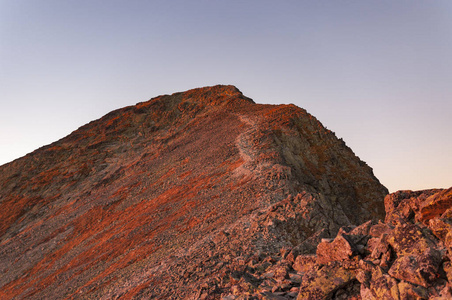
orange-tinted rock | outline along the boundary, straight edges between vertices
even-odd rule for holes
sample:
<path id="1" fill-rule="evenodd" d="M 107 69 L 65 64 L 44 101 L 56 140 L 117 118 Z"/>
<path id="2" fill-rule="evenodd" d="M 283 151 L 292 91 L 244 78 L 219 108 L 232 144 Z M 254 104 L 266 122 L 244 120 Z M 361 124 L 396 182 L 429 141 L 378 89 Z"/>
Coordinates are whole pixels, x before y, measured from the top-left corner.
<path id="1" fill-rule="evenodd" d="M 354 281 L 356 281 L 354 272 L 346 269 L 338 263 L 333 264 L 317 270 L 313 270 L 307 273 L 303 276 L 302 281 L 297 299 L 299 300 L 306 299 L 311 299 L 315 300 L 320 299 L 332 299 L 336 291 L 350 284 Z"/>
<path id="2" fill-rule="evenodd" d="M 317 263 L 322 264 L 326 264 L 332 261 L 340 261 L 348 259 L 354 254 L 354 247 L 347 236 L 343 234 L 338 234 L 333 241 L 323 241 L 318 245 L 316 253 L 317 257 Z"/>
<path id="3" fill-rule="evenodd" d="M 317 261 L 315 255 L 301 255 L 297 256 L 294 263 L 293 264 L 293 269 L 299 273 L 305 273 L 314 269 Z"/>
<path id="4" fill-rule="evenodd" d="M 400 299 L 399 289 L 396 280 L 390 276 L 384 273 L 382 269 L 377 267 L 372 270 L 370 278 L 368 284 L 361 286 L 361 295 L 363 299 L 378 299 L 391 300 Z M 368 287 L 365 286 L 368 285 Z"/>
<path id="5" fill-rule="evenodd" d="M 369 230 L 369 235 L 373 237 L 381 237 L 381 235 L 385 234 L 389 234 L 392 230 L 393 228 L 389 225 L 385 223 L 379 222 L 379 223 L 372 226 Z"/>
<path id="6" fill-rule="evenodd" d="M 445 192 L 440 190 L 418 191 L 420 192 L 403 191 L 392 194 L 385 198 L 388 214 L 386 218 L 386 223 L 379 222 L 375 224 L 368 222 L 354 228 L 348 226 L 340 229 L 335 239 L 323 240 L 317 247 L 317 260 L 314 265 L 310 264 L 311 271 L 302 270 L 311 276 L 302 278 L 310 282 L 300 288 L 299 300 L 304 298 L 310 291 L 309 297 L 321 297 L 325 299 L 344 295 L 344 299 L 352 298 L 356 299 L 449 299 L 452 291 L 450 283 L 452 271 L 450 260 L 452 233 L 450 229 L 452 209 L 438 212 L 430 219 L 427 226 L 416 221 L 420 219 L 422 203 L 438 203 L 438 201 L 428 202 L 434 199 L 444 199 Z M 359 298 L 356 298 L 356 293 L 353 289 L 345 293 L 343 288 L 331 284 L 335 279 L 326 280 L 324 274 L 329 274 L 339 268 L 356 275 L 356 279 L 359 283 Z M 405 214 L 407 206 L 411 210 L 410 214 Z M 358 252 L 351 251 L 355 248 L 362 247 Z M 328 289 L 328 294 L 323 292 L 324 286 Z M 349 283 L 350 287 L 357 285 Z M 402 209 L 402 213 L 397 209 Z"/>
<path id="7" fill-rule="evenodd" d="M 433 195 L 429 197 L 421 204 L 419 220 L 422 222 L 426 222 L 432 218 L 441 216 L 445 212 L 452 207 L 452 188 L 449 188 Z"/>
<path id="8" fill-rule="evenodd" d="M 433 235 L 432 235 L 431 231 L 424 227 L 422 227 L 417 224 L 404 224 L 396 226 L 388 237 L 388 241 L 389 243 L 399 255 L 418 255 L 422 254 L 427 251 L 436 251 L 437 245 L 437 241 Z"/>
<path id="9" fill-rule="evenodd" d="M 451 237 L 452 229 L 452 219 L 438 218 L 433 218 L 435 219 L 430 219 L 429 222 L 428 226 L 432 231 L 434 235 L 444 243 L 447 247 L 451 247 L 452 245 L 450 237 Z"/>
<path id="10" fill-rule="evenodd" d="M 420 207 L 423 201 L 440 190 L 436 189 L 429 190 L 413 191 L 406 190 L 400 191 L 387 195 L 384 200 L 385 206 L 386 215 L 385 222 L 387 224 L 395 225 L 399 223 L 409 222 L 414 221 L 415 215 L 419 213 Z"/>
<path id="11" fill-rule="evenodd" d="M 438 278 L 438 270 L 441 259 L 437 254 L 426 251 L 425 253 L 418 255 L 406 255 L 402 256 L 395 260 L 388 272 L 388 274 L 397 279 L 402 280 L 418 285 L 425 287 L 428 287 L 432 281 Z"/>
<path id="12" fill-rule="evenodd" d="M 429 299 L 428 292 L 429 291 L 421 286 L 414 285 L 404 281 L 402 281 L 398 283 L 398 288 L 401 300 L 405 300 L 414 299 L 418 300 L 425 299 L 425 300 Z"/>

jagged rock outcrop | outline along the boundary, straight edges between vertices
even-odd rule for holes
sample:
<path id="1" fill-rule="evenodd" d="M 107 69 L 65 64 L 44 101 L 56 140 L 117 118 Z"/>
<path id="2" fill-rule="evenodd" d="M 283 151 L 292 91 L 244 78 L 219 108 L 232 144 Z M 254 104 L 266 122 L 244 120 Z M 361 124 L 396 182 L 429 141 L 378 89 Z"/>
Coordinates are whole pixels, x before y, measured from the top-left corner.
<path id="1" fill-rule="evenodd" d="M 154 98 L 146 102 L 114 111 L 80 128 L 64 138 L 0 168 L 0 298 L 5 299 L 149 299 L 211 299 L 240 297 L 294 297 L 310 290 L 301 277 L 326 278 L 342 278 L 327 288 L 337 294 L 337 285 L 355 294 L 361 277 L 342 264 L 356 260 L 356 254 L 371 248 L 364 242 L 372 231 L 385 233 L 371 235 L 379 264 L 373 263 L 363 278 L 381 278 L 389 287 L 406 276 L 398 270 L 407 266 L 417 267 L 408 258 L 393 264 L 394 233 L 418 229 L 379 224 L 349 231 L 344 229 L 371 220 L 375 222 L 384 217 L 383 199 L 387 191 L 374 176 L 371 169 L 340 140 L 304 110 L 293 105 L 257 105 L 233 86 L 214 86 Z M 423 255 L 428 267 L 404 288 L 408 293 L 425 292 L 436 279 L 430 277 L 439 268 L 445 271 L 443 250 L 434 244 L 424 253 L 408 253 L 404 256 Z M 445 207 L 439 198 L 418 208 L 422 222 L 436 222 L 435 232 L 449 242 L 447 218 L 438 219 L 431 216 Z M 306 267 L 319 265 L 314 256 L 317 250 L 322 263 L 336 265 L 323 271 L 322 275 L 311 274 Z M 347 253 L 335 253 L 326 243 L 339 232 L 332 244 L 350 245 Z M 427 246 L 434 235 L 421 233 L 416 241 L 425 239 Z M 374 279 L 364 287 L 373 292 Z"/>
<path id="2" fill-rule="evenodd" d="M 450 214 L 452 210 L 452 187 L 446 190 L 400 191 L 385 197 L 386 212 L 386 222 L 374 224 L 370 221 L 355 228 L 347 227 L 342 228 L 334 239 L 322 241 L 317 248 L 316 259 L 304 273 L 298 273 L 302 276 L 298 299 L 452 299 L 451 246 L 449 242 L 450 228 L 452 221 Z"/>

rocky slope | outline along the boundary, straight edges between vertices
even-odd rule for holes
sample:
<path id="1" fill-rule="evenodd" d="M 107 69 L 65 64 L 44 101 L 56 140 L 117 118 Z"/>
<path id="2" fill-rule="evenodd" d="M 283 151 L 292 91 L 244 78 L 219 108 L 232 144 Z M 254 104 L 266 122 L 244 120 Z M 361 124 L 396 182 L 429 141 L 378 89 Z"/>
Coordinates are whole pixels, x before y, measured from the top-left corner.
<path id="1" fill-rule="evenodd" d="M 319 266 L 340 261 L 363 262 L 370 244 L 348 238 L 354 230 L 367 237 L 373 225 L 385 216 L 383 199 L 387 191 L 374 176 L 371 169 L 340 140 L 304 110 L 293 105 L 257 105 L 233 86 L 214 86 L 154 98 L 146 102 L 114 111 L 80 128 L 64 138 L 0 168 L 0 299 L 220 299 L 233 299 L 237 296 L 273 299 L 295 297 L 311 291 L 305 276 L 325 276 L 311 273 Z M 389 238 L 396 229 L 392 224 L 403 219 L 410 206 L 394 199 L 391 213 L 379 236 L 372 236 L 376 248 L 383 233 Z M 340 265 L 336 269 L 346 278 L 332 289 L 336 294 L 340 289 L 356 295 L 360 275 Z M 331 244 L 350 246 L 347 259 L 341 254 L 329 254 L 321 260 L 305 254 L 320 253 L 332 247 L 322 239 L 336 237 Z M 430 209 L 421 208 L 421 219 L 445 220 L 436 218 L 440 201 Z M 368 289 L 372 291 L 373 272 L 398 279 L 384 266 L 363 275 L 370 278 Z M 369 220 L 373 222 L 359 227 L 353 227 Z M 436 247 L 432 253 L 444 253 Z"/>
<path id="2" fill-rule="evenodd" d="M 229 275 L 230 281 L 226 284 L 229 294 L 223 294 L 222 299 L 370 299 L 374 300 L 385 299 L 452 299 L 452 187 L 446 190 L 400 191 L 385 197 L 386 215 L 385 222 L 368 221 L 358 226 L 343 226 L 334 238 L 310 239 L 294 248 L 285 248 L 279 253 L 268 256 L 257 255 L 235 262 Z M 206 298 L 212 294 L 205 292 Z"/>

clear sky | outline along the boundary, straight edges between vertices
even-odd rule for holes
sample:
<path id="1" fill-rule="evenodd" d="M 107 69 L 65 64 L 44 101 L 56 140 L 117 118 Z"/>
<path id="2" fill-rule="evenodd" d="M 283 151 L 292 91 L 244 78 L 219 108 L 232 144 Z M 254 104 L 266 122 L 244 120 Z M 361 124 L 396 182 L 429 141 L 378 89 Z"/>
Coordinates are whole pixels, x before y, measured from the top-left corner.
<path id="1" fill-rule="evenodd" d="M 304 1 L 228 0 L 155 1 L 45 0 L 0 0 L 0 164 L 6 163 L 65 136 L 82 125 L 100 117 L 112 110 L 159 96 L 198 87 L 219 84 L 232 84 L 259 103 L 292 103 L 304 108 L 345 141 L 359 157 L 370 165 L 381 182 L 391 190 L 452 187 L 452 1 L 401 0 L 397 1 L 321 0 Z"/>

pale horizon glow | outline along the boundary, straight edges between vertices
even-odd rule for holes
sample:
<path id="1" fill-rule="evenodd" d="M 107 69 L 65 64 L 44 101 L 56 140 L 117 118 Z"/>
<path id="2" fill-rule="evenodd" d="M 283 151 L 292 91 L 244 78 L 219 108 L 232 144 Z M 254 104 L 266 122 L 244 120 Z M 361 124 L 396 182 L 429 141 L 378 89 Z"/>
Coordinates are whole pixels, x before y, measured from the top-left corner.
<path id="1" fill-rule="evenodd" d="M 217 0 L 171 1 L 60 1 L 2 0 L 0 4 L 0 166 L 69 134 L 81 126 L 113 110 L 158 96 L 216 84 L 232 84 L 258 103 L 286 104 L 292 103 L 307 110 L 340 138 L 364 161 L 373 168 L 375 175 L 391 192 L 404 189 L 446 188 L 452 186 L 452 116 L 452 1 L 438 1 L 221 1 Z"/>

